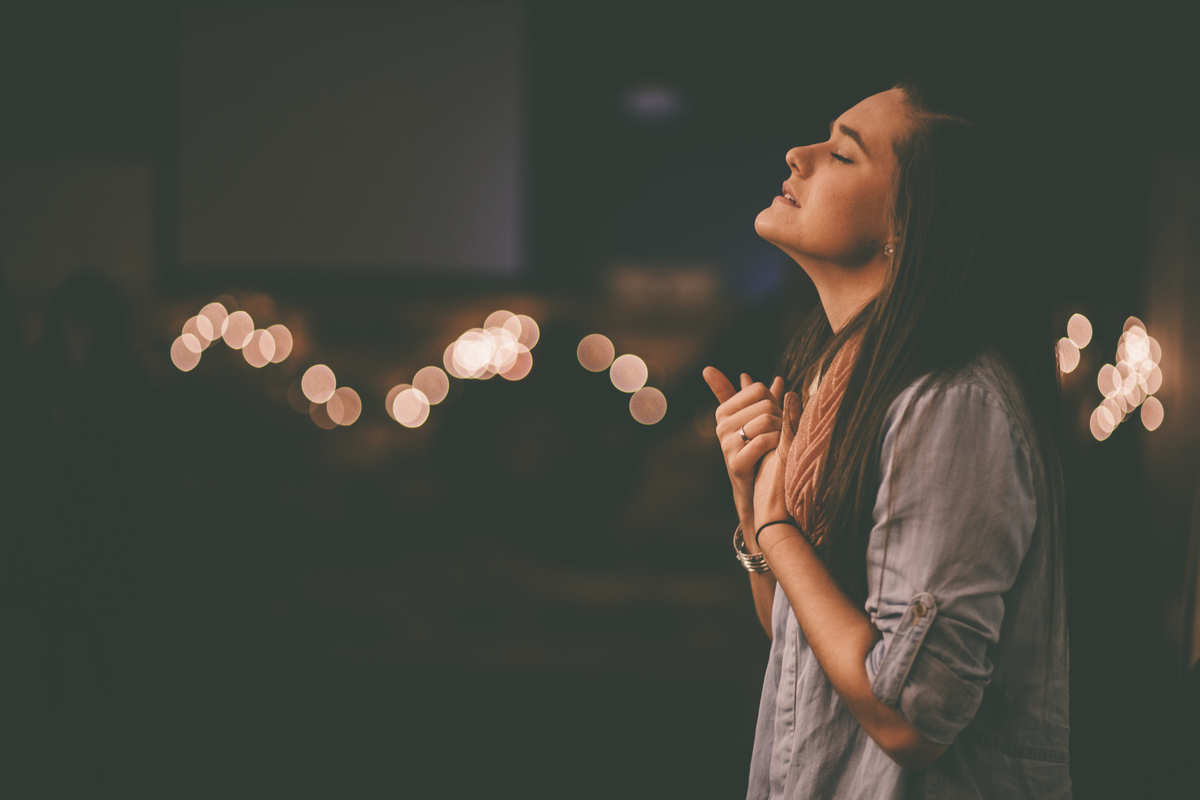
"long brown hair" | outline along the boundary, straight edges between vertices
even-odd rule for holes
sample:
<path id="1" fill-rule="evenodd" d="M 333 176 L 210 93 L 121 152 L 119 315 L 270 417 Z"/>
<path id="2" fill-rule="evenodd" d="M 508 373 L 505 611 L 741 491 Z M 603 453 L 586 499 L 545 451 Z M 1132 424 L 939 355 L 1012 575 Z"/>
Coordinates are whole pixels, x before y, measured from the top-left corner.
<path id="1" fill-rule="evenodd" d="M 1065 495 L 1059 452 L 1061 432 L 1058 375 L 1046 293 L 1037 291 L 1029 255 L 1013 248 L 1010 194 L 1003 189 L 1006 172 L 977 104 L 943 92 L 924 79 L 908 77 L 895 84 L 906 95 L 911 124 L 909 135 L 894 144 L 897 165 L 892 187 L 891 216 L 895 253 L 880 293 L 835 335 L 819 305 L 796 335 L 779 365 L 789 389 L 807 399 L 805 389 L 818 371 L 823 373 L 842 344 L 857 331 L 863 335 L 861 354 L 849 378 L 819 481 L 828 532 L 817 550 L 846 593 L 860 603 L 867 597 L 866 553 L 878 484 L 880 438 L 889 406 L 903 390 L 925 375 L 920 392 L 936 391 L 986 349 L 1005 366 L 1040 461 L 1040 474 L 1056 518 L 1048 528 L 1056 539 L 1052 564 L 1062 565 Z"/>

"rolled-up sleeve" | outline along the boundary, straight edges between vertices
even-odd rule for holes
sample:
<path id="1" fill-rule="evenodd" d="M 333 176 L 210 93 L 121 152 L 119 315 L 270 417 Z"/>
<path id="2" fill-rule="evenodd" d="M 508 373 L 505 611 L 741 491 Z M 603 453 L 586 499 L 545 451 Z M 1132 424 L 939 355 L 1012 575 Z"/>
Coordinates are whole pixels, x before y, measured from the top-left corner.
<path id="1" fill-rule="evenodd" d="M 992 671 L 987 648 L 997 642 L 1005 610 L 1003 595 L 1014 584 L 1036 523 L 1037 506 L 1028 444 L 998 396 L 983 386 L 968 382 L 929 392 L 913 403 L 914 387 L 896 399 L 885 423 L 880 462 L 880 479 L 868 549 L 868 597 L 865 608 L 883 636 L 868 656 L 866 667 L 873 691 L 882 702 L 899 711 L 928 741 L 947 745 L 973 719 Z"/>

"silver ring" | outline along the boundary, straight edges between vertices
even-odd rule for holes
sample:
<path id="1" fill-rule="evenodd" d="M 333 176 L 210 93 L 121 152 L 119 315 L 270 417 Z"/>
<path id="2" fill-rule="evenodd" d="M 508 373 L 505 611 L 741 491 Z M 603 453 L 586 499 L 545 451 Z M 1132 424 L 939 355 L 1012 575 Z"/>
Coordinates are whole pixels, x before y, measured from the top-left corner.
<path id="1" fill-rule="evenodd" d="M 738 431 L 744 443 L 749 443 L 752 437 L 748 437 L 744 429 L 744 426 L 741 426 Z"/>

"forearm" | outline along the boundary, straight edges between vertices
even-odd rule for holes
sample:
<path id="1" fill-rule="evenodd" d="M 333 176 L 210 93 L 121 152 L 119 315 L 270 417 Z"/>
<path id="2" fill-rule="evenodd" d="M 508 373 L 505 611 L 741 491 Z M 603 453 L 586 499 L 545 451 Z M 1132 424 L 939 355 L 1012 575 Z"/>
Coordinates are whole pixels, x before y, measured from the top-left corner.
<path id="1" fill-rule="evenodd" d="M 881 636 L 865 613 L 844 594 L 812 547 L 794 525 L 776 525 L 763 531 L 760 542 L 776 580 L 781 584 L 814 655 L 842 701 L 867 733 L 890 757 L 903 767 L 911 769 L 924 767 L 937 758 L 946 748 L 926 741 L 904 717 L 878 700 L 872 691 L 866 670 L 866 658 Z"/>
<path id="2" fill-rule="evenodd" d="M 749 579 L 757 616 L 762 627 L 769 639 L 773 639 L 772 616 L 777 581 L 771 572 L 759 573 L 750 572 Z M 739 523 L 743 534 L 744 544 L 747 551 L 753 554 L 762 552 L 754 542 L 755 526 L 752 503 L 739 503 L 735 497 L 735 504 L 738 508 Z"/>
<path id="3" fill-rule="evenodd" d="M 750 583 L 757 615 L 761 625 L 769 638 L 773 639 L 772 620 L 772 613 L 777 582 L 775 578 L 769 573 L 750 573 Z"/>
<path id="4" fill-rule="evenodd" d="M 880 635 L 865 613 L 850 601 L 836 583 L 812 547 L 795 526 L 779 525 L 765 529 L 759 543 L 764 547 L 773 574 L 783 587 L 811 649 L 836 690 L 851 710 L 869 705 L 867 696 L 876 702 L 866 675 L 865 660 Z"/>

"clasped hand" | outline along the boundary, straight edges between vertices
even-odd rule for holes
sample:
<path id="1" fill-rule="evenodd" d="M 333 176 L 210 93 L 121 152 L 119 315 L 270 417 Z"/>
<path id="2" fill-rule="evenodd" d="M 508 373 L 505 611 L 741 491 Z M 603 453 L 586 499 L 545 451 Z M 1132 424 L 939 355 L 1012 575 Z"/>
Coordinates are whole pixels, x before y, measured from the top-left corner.
<path id="1" fill-rule="evenodd" d="M 783 475 L 789 449 L 795 433 L 799 414 L 799 398 L 793 393 L 783 393 L 783 378 L 776 377 L 771 386 L 754 382 L 744 373 L 740 376 L 741 390 L 737 391 L 727 377 L 713 366 L 703 370 L 703 377 L 720 404 L 716 412 L 716 431 L 733 490 L 735 505 L 748 545 L 753 538 L 756 523 L 790 518 L 784 500 Z"/>

